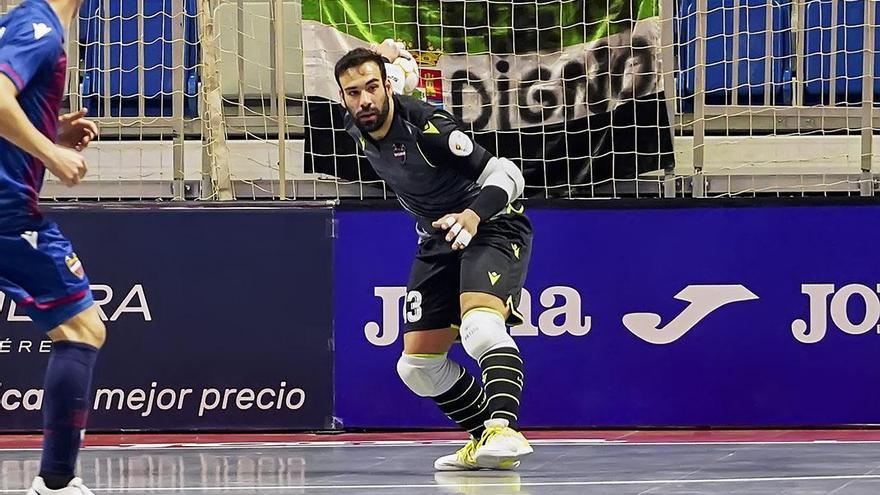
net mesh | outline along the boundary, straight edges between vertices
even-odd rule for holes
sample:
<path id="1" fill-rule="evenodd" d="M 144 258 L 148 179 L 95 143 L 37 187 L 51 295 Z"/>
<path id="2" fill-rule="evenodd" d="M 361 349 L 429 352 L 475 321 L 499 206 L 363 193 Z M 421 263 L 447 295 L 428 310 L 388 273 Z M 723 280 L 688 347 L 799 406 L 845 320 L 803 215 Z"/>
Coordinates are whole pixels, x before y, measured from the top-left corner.
<path id="1" fill-rule="evenodd" d="M 70 27 L 68 50 L 68 93 L 64 103 L 65 109 L 88 108 L 90 117 L 100 122 L 101 139 L 84 152 L 91 166 L 88 180 L 76 190 L 68 190 L 49 177 L 43 195 L 53 198 L 73 195 L 103 199 L 154 198 L 184 197 L 183 184 L 186 179 L 198 181 L 197 167 L 193 167 L 188 178 L 182 152 L 185 135 L 196 135 L 200 122 L 198 111 L 198 43 L 195 10 L 189 2 L 105 2 L 84 0 L 78 21 Z M 176 179 L 178 191 L 171 187 Z"/>
<path id="2" fill-rule="evenodd" d="M 686 196 L 729 197 L 874 194 L 873 143 L 879 43 L 876 2 L 860 0 L 575 0 L 516 2 L 493 0 L 399 2 L 395 0 L 106 0 L 86 0 L 70 36 L 67 108 L 88 107 L 101 126 L 101 140 L 85 152 L 92 171 L 84 186 L 68 190 L 50 179 L 43 194 L 48 198 L 147 199 L 309 199 L 386 198 L 394 195 L 374 173 L 344 128 L 332 66 L 349 49 L 391 39 L 402 42 L 420 63 L 420 82 L 413 96 L 451 112 L 486 149 L 517 162 L 526 177 L 528 198 L 569 198 Z M 0 0 L 3 11 L 17 2 Z"/>
<path id="3" fill-rule="evenodd" d="M 375 180 L 350 138 L 340 131 L 340 116 L 331 65 L 349 49 L 390 38 L 404 43 L 421 63 L 421 82 L 415 96 L 453 113 L 488 151 L 518 162 L 527 180 L 526 196 L 574 198 L 605 196 L 658 194 L 665 170 L 673 165 L 669 116 L 660 75 L 660 35 L 659 6 L 652 1 L 470 2 L 423 1 L 412 3 L 366 0 L 358 2 L 313 1 L 304 11 L 307 109 L 306 168 L 364 185 Z"/>
<path id="4" fill-rule="evenodd" d="M 712 197 L 748 196 L 847 195 L 873 195 L 873 105 L 877 82 L 875 71 L 877 18 L 875 2 L 850 0 L 778 1 L 734 0 L 679 2 L 675 7 L 677 66 L 676 74 L 677 106 L 676 146 L 677 172 L 684 176 L 698 174 L 693 180 L 694 194 Z"/>

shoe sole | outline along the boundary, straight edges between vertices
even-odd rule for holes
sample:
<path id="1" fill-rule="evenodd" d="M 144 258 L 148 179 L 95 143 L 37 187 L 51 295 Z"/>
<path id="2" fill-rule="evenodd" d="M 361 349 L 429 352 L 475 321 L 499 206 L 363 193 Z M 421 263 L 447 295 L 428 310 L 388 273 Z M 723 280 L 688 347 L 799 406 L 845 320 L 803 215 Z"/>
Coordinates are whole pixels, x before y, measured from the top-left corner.
<path id="1" fill-rule="evenodd" d="M 440 466 L 434 465 L 435 471 L 444 472 L 462 472 L 475 471 L 481 468 L 476 466 L 472 467 L 452 466 Z"/>
<path id="2" fill-rule="evenodd" d="M 471 471 L 478 470 L 480 469 L 477 465 L 471 466 L 464 465 L 456 462 L 440 462 L 441 459 L 437 459 L 433 465 L 435 471 L 446 472 L 452 472 Z"/>
<path id="3" fill-rule="evenodd" d="M 529 450 L 519 452 L 515 455 L 496 455 L 489 453 L 477 454 L 475 457 L 476 464 L 480 467 L 485 469 L 500 470 L 512 470 L 519 467 L 521 459 L 533 453 L 533 450 Z"/>

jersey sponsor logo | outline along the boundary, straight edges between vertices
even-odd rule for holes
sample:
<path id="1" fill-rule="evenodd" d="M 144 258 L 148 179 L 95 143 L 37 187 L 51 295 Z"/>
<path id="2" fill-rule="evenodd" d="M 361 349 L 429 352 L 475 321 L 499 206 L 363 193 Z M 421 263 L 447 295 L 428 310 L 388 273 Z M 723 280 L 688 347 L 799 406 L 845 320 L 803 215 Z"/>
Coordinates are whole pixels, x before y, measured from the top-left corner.
<path id="1" fill-rule="evenodd" d="M 76 276 L 82 280 L 85 276 L 82 264 L 75 253 L 71 253 L 65 257 L 65 262 L 69 270 Z"/>
<path id="2" fill-rule="evenodd" d="M 402 162 L 405 162 L 407 154 L 405 145 L 401 143 L 393 143 L 393 154 L 396 158 Z"/>
<path id="3" fill-rule="evenodd" d="M 34 31 L 34 36 L 36 40 L 39 40 L 52 31 L 52 28 L 44 23 L 34 23 L 32 24 Z"/>
<path id="4" fill-rule="evenodd" d="M 450 135 L 448 141 L 450 150 L 455 156 L 465 157 L 470 156 L 474 149 L 473 142 L 466 134 L 459 130 L 455 130 Z"/>
<path id="5" fill-rule="evenodd" d="M 22 232 L 21 236 L 33 249 L 37 249 L 38 243 L 38 232 L 34 231 L 27 231 L 23 233 Z"/>
<path id="6" fill-rule="evenodd" d="M 488 272 L 488 276 L 492 286 L 495 286 L 502 276 L 496 272 Z"/>
<path id="7" fill-rule="evenodd" d="M 429 120 L 425 125 L 423 129 L 423 133 L 426 135 L 439 135 L 440 131 L 435 127 L 433 123 Z"/>

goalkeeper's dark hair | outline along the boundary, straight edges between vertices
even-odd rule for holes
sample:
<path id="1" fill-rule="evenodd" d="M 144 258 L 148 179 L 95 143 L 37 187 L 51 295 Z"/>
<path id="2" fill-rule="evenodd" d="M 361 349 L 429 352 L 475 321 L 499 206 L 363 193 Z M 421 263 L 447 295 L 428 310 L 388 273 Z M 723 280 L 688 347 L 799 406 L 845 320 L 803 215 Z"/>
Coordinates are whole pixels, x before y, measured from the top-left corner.
<path id="1" fill-rule="evenodd" d="M 383 85 L 387 78 L 385 66 L 386 59 L 377 53 L 365 48 L 356 48 L 346 53 L 343 57 L 339 59 L 335 66 L 334 72 L 337 83 L 341 90 L 340 75 L 350 68 L 356 67 L 368 62 L 373 62 L 378 65 L 381 75 Z"/>

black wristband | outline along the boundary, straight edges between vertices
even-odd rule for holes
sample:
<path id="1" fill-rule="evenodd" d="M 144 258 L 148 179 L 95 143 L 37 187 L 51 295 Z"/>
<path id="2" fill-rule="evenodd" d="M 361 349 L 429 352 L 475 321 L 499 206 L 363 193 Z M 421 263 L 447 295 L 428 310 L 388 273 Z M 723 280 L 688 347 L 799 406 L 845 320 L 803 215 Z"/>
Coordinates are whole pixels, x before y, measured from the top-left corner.
<path id="1" fill-rule="evenodd" d="M 502 188 L 494 185 L 490 185 L 482 188 L 478 196 L 469 207 L 472 210 L 480 217 L 481 221 L 487 220 L 504 209 L 509 202 L 508 193 Z"/>

